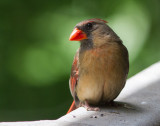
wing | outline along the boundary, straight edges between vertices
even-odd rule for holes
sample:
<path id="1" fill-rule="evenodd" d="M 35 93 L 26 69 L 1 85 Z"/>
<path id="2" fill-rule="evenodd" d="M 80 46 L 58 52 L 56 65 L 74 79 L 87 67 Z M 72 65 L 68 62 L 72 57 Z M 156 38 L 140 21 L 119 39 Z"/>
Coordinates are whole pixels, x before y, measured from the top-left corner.
<path id="1" fill-rule="evenodd" d="M 78 65 L 79 67 L 79 49 L 78 49 L 74 58 L 72 66 L 70 78 L 69 83 L 70 91 L 74 99 L 75 99 L 76 95 L 75 97 L 76 94 L 75 93 L 75 88 L 77 84 L 78 80 L 78 76 L 79 72 L 78 67 L 79 69 Z"/>

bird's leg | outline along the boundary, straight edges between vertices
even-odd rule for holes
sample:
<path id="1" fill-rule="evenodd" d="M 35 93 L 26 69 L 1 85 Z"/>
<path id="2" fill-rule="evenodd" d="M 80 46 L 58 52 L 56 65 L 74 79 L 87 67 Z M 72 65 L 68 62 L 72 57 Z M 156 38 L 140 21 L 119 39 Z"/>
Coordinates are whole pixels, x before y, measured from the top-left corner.
<path id="1" fill-rule="evenodd" d="M 86 100 L 85 102 L 80 105 L 85 108 L 86 108 L 87 111 L 99 111 L 100 110 L 99 107 L 91 107 Z"/>

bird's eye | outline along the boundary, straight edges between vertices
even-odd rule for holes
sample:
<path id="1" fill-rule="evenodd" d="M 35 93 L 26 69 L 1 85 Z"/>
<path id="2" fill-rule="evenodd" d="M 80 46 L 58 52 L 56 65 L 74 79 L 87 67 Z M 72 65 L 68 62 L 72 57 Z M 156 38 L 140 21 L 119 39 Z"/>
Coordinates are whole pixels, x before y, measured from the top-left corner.
<path id="1" fill-rule="evenodd" d="M 87 23 L 86 25 L 86 29 L 89 30 L 91 30 L 93 26 L 93 24 L 91 23 Z"/>

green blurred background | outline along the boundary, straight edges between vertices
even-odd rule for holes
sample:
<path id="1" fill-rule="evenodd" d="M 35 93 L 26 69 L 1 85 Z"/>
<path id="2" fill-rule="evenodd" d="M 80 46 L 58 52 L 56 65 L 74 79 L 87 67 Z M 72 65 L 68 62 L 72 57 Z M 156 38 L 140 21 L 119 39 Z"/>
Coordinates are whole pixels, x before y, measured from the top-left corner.
<path id="1" fill-rule="evenodd" d="M 68 82 L 71 66 L 75 52 L 79 46 L 79 42 L 69 42 L 68 38 L 76 23 L 89 18 L 101 18 L 108 21 L 108 23 L 121 38 L 128 49 L 130 54 L 130 68 L 129 77 L 130 77 L 154 63 L 160 60 L 160 0 L 80 0 L 34 0 L 0 0 L 0 121 L 12 121 L 31 120 L 54 119 L 58 118 L 66 113 L 72 101 L 72 98 L 69 89 Z"/>

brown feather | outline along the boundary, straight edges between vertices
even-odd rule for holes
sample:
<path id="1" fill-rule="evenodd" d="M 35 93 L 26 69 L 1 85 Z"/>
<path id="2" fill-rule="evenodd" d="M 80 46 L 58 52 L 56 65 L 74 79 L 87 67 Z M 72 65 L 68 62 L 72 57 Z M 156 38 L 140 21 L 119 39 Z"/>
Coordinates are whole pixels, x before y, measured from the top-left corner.
<path id="1" fill-rule="evenodd" d="M 81 41 L 81 45 L 74 58 L 74 59 L 71 72 L 70 81 L 70 90 L 75 102 L 75 104 L 77 107 L 86 102 L 89 104 L 96 105 L 114 100 L 119 94 L 123 88 L 125 84 L 127 77 L 129 69 L 128 52 L 126 48 L 122 43 L 122 42 L 115 32 L 107 25 L 106 25 L 104 21 L 95 19 L 89 19 L 78 24 L 75 26 L 83 30 L 84 30 L 86 24 L 90 22 L 94 22 L 93 30 L 88 33 L 88 39 L 85 39 Z M 78 102 L 76 102 L 77 100 L 78 98 Z"/>
<path id="2" fill-rule="evenodd" d="M 82 101 L 87 101 L 91 104 L 98 104 L 101 100 L 105 102 L 106 102 L 110 101 L 116 98 L 124 86 L 128 72 L 128 54 L 126 49 L 121 43 L 121 45 L 115 42 L 116 43 L 106 44 L 98 48 L 92 49 L 93 50 L 88 50 L 79 55 L 79 77 L 78 84 L 76 89 L 77 95 L 81 102 Z"/>
<path id="3" fill-rule="evenodd" d="M 78 69 L 79 57 L 79 49 L 78 49 L 74 58 L 71 71 L 70 80 L 69 81 L 70 91 L 73 97 L 75 97 L 75 87 L 77 83 L 78 79 L 78 75 L 79 71 Z"/>

